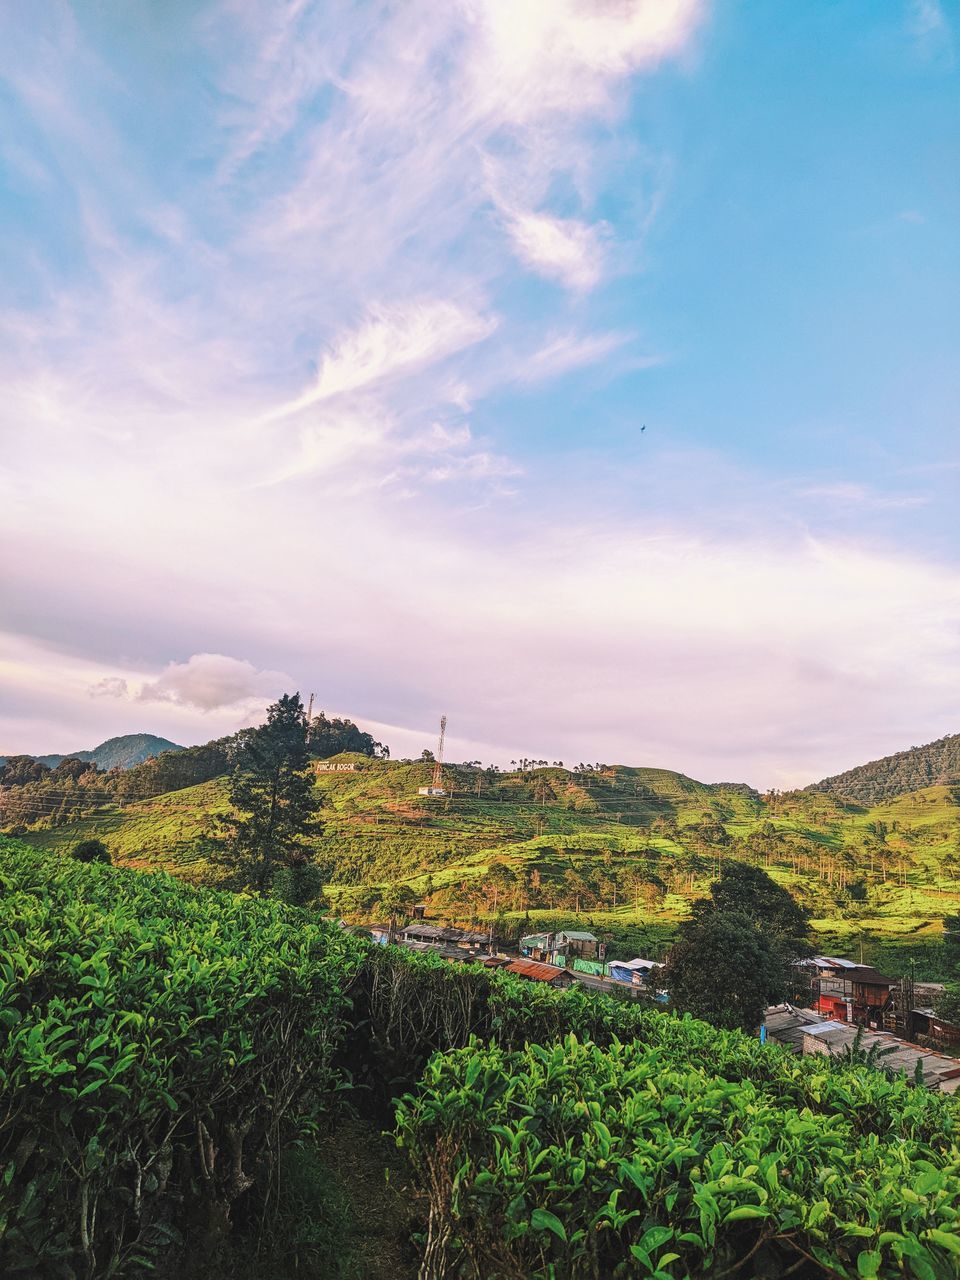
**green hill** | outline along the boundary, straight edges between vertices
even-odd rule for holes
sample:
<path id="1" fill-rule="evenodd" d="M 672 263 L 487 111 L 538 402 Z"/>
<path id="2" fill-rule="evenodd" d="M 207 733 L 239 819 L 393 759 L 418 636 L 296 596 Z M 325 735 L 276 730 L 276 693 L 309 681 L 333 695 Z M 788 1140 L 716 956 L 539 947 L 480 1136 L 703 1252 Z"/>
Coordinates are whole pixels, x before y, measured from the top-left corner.
<path id="1" fill-rule="evenodd" d="M 351 920 L 376 919 L 385 885 L 403 882 L 429 904 L 430 914 L 464 922 L 505 914 L 507 927 L 531 927 L 541 922 L 578 919 L 621 939 L 625 950 L 658 949 L 706 888 L 725 858 L 742 859 L 762 866 L 811 909 L 822 949 L 865 958 L 900 971 L 913 960 L 918 976 L 938 977 L 942 915 L 960 910 L 960 788 L 932 787 L 867 808 L 816 791 L 766 797 L 738 785 L 708 785 L 663 769 L 613 767 L 575 772 L 555 767 L 508 774 L 457 766 L 446 769 L 447 797 L 418 796 L 433 766 L 345 753 L 326 761 L 315 782 L 323 801 L 324 829 L 314 848 L 333 908 Z M 200 840 L 213 815 L 226 809 L 225 779 L 214 780 L 143 800 L 111 805 L 64 825 L 33 826 L 23 836 L 30 844 L 65 852 L 83 837 L 100 836 L 120 865 L 168 869 L 193 882 L 211 882 L 217 873 L 204 859 Z"/>
<path id="2" fill-rule="evenodd" d="M 859 803 L 872 804 L 934 785 L 960 783 L 960 735 L 949 735 L 926 745 L 899 752 L 823 780 L 806 790 L 830 792 Z"/>
<path id="3" fill-rule="evenodd" d="M 55 768 L 62 760 L 70 758 L 93 763 L 99 768 L 105 771 L 116 768 L 128 769 L 166 751 L 181 751 L 182 747 L 162 737 L 150 734 L 129 734 L 108 739 L 93 749 L 66 753 L 37 756 L 37 760 L 51 768 Z"/>

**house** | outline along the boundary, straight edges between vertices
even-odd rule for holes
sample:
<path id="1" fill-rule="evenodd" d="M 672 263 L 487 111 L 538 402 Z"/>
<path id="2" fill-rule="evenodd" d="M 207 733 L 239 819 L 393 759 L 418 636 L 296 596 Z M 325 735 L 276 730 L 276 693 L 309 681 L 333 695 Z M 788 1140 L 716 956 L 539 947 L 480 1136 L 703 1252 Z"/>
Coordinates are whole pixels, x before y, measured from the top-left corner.
<path id="1" fill-rule="evenodd" d="M 914 1081 L 918 1062 L 925 1086 L 946 1093 L 954 1093 L 960 1086 L 960 1062 L 883 1031 L 873 1032 L 821 1016 L 813 1010 L 795 1008 L 787 1003 L 766 1009 L 764 1023 L 769 1039 L 798 1054 L 842 1054 L 857 1043 L 859 1033 L 859 1049 L 867 1054 L 874 1045 L 878 1046 L 878 1065 L 882 1070 L 904 1071 L 909 1081 Z"/>
<path id="2" fill-rule="evenodd" d="M 389 942 L 390 928 L 389 924 L 368 923 L 370 924 L 361 924 L 354 927 L 354 931 L 359 934 L 369 936 L 372 940 L 380 945 L 385 945 Z"/>
<path id="3" fill-rule="evenodd" d="M 602 946 L 596 936 L 589 932 L 583 931 L 560 931 L 554 937 L 554 950 L 562 951 L 569 957 L 587 959 L 602 958 Z"/>
<path id="4" fill-rule="evenodd" d="M 418 919 L 398 932 L 399 938 L 404 944 L 417 943 L 425 943 L 437 946 L 450 944 L 475 951 L 489 943 L 489 934 L 485 932 L 477 932 L 454 928 L 441 927 Z"/>
<path id="5" fill-rule="evenodd" d="M 545 960 L 553 950 L 553 935 L 549 933 L 536 933 L 519 938 L 519 946 L 521 953 L 525 956 L 530 956 L 536 960 Z"/>
<path id="6" fill-rule="evenodd" d="M 956 1050 L 960 1049 L 960 1027 L 938 1016 L 931 1005 L 911 1009 L 909 1014 L 910 1032 L 919 1042 Z"/>
<path id="7" fill-rule="evenodd" d="M 512 973 L 527 980 L 546 983 L 552 987 L 561 988 L 568 987 L 574 980 L 571 974 L 565 969 L 531 960 L 523 959 L 510 961 L 501 968 L 503 973 Z"/>
<path id="8" fill-rule="evenodd" d="M 633 985 L 643 985 L 654 970 L 659 967 L 656 961 L 640 958 L 627 961 L 611 961 L 608 966 L 609 975 L 611 979 Z"/>
<path id="9" fill-rule="evenodd" d="M 892 989 L 898 985 L 898 979 L 886 977 L 871 967 L 837 957 L 816 956 L 798 965 L 809 973 L 811 988 L 811 1005 L 817 1012 L 840 1021 L 861 1023 L 865 1025 L 879 1026 Z"/>
<path id="10" fill-rule="evenodd" d="M 418 787 L 418 795 L 430 797 L 442 797 L 448 794 L 446 790 L 442 787 L 431 785 Z"/>

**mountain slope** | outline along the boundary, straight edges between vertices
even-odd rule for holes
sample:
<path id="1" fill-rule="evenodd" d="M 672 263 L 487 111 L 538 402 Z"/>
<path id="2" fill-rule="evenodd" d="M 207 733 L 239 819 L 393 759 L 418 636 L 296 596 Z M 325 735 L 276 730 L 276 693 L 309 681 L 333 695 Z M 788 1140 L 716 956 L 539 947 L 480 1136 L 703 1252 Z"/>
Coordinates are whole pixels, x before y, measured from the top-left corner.
<path id="1" fill-rule="evenodd" d="M 163 752 L 183 750 L 181 746 L 162 737 L 150 734 L 132 734 L 110 738 L 93 749 L 71 752 L 60 755 L 54 754 L 34 757 L 52 769 L 64 759 L 71 758 L 94 763 L 99 769 L 108 770 L 115 767 L 127 769 Z"/>
<path id="2" fill-rule="evenodd" d="M 822 780 L 805 789 L 809 791 L 830 792 L 861 804 L 871 805 L 932 786 L 960 783 L 960 735 L 949 735 L 931 743 L 896 753 Z"/>
<path id="3" fill-rule="evenodd" d="M 866 809 L 822 793 L 799 792 L 763 798 L 743 787 L 706 785 L 665 770 L 615 767 L 574 773 L 557 767 L 509 774 L 453 766 L 445 768 L 446 797 L 424 798 L 417 792 L 433 775 L 430 763 L 376 760 L 350 752 L 325 762 L 317 776 L 323 830 L 313 847 L 329 901 L 338 914 L 356 920 L 378 919 L 385 884 L 402 882 L 439 918 L 488 921 L 501 910 L 526 928 L 563 919 L 629 939 L 635 954 L 653 954 L 707 888 L 725 859 L 761 865 L 811 910 L 820 948 L 829 954 L 858 956 L 898 974 L 915 961 L 917 977 L 939 978 L 941 925 L 944 915 L 960 910 L 960 788 L 934 787 Z M 24 832 L 25 842 L 67 854 L 80 839 L 96 836 L 105 840 L 116 862 L 146 870 L 165 869 L 194 881 L 213 883 L 220 872 L 208 862 L 202 838 L 214 815 L 228 807 L 225 778 L 144 799 L 129 798 L 63 824 L 48 819 Z"/>

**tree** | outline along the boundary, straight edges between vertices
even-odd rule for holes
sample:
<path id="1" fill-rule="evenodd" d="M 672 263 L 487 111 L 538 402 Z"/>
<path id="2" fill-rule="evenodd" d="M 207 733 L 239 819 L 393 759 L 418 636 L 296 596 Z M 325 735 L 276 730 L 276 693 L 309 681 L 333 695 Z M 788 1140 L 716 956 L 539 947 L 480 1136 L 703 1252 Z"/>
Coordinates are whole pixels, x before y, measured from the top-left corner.
<path id="1" fill-rule="evenodd" d="M 944 917 L 944 957 L 947 971 L 945 975 L 945 989 L 936 1000 L 935 1007 L 937 1015 L 949 1022 L 960 1025 L 960 914 L 951 914 Z"/>
<path id="2" fill-rule="evenodd" d="M 99 839 L 91 838 L 80 842 L 74 847 L 71 856 L 76 861 L 89 864 L 94 863 L 111 864 L 111 856 L 105 844 Z"/>
<path id="3" fill-rule="evenodd" d="M 389 918 L 389 939 L 392 943 L 399 918 L 408 918 L 417 899 L 411 887 L 405 884 L 394 883 L 386 886 L 381 896 L 381 909 Z"/>
<path id="4" fill-rule="evenodd" d="M 789 975 L 781 952 L 745 915 L 711 910 L 680 925 L 676 940 L 668 955 L 664 973 L 664 980 L 674 1006 L 721 1028 L 754 1031 L 761 1023 L 766 1006 L 783 1000 L 788 992 Z"/>
<path id="5" fill-rule="evenodd" d="M 266 724 L 239 733 L 233 746 L 229 796 L 233 812 L 221 821 L 221 835 L 215 839 L 214 859 L 228 868 L 234 887 L 250 888 L 260 893 L 270 892 L 279 869 L 292 873 L 284 878 L 285 895 L 296 900 L 309 895 L 307 885 L 290 883 L 306 879 L 311 853 L 309 842 L 321 829 L 316 816 L 319 804 L 309 767 L 306 715 L 299 694 L 285 695 L 268 708 Z"/>
<path id="6" fill-rule="evenodd" d="M 82 761 L 74 757 L 66 757 L 55 767 L 50 776 L 52 781 L 61 782 L 67 780 L 77 780 L 83 775 L 97 772 L 96 765 L 91 762 Z"/>
<path id="7" fill-rule="evenodd" d="M 308 747 L 311 757 L 325 758 L 347 751 L 354 752 L 376 758 L 389 758 L 389 748 L 375 740 L 372 735 L 363 731 L 353 722 L 347 719 L 329 718 L 322 711 L 310 721 L 308 728 Z"/>
<path id="8" fill-rule="evenodd" d="M 709 909 L 726 914 L 739 914 L 745 917 L 759 930 L 774 941 L 789 961 L 809 955 L 809 911 L 796 902 L 790 893 L 759 868 L 738 862 L 728 862 L 722 867 L 719 878 L 710 885 L 710 898 L 693 904 L 693 915 Z"/>
<path id="9" fill-rule="evenodd" d="M 51 774 L 49 767 L 29 756 L 23 755 L 18 755 L 8 758 L 4 763 L 0 764 L 0 784 L 8 787 L 21 785 L 32 782 L 38 782 Z"/>
<path id="10" fill-rule="evenodd" d="M 693 903 L 692 918 L 679 927 L 677 939 L 667 959 L 666 982 L 675 1006 L 724 1028 L 740 1028 L 751 1032 L 760 1024 L 765 1006 L 782 1001 L 794 989 L 792 961 L 810 953 L 808 937 L 808 912 L 759 868 L 732 862 L 724 866 L 718 879 L 711 885 L 709 898 Z"/>

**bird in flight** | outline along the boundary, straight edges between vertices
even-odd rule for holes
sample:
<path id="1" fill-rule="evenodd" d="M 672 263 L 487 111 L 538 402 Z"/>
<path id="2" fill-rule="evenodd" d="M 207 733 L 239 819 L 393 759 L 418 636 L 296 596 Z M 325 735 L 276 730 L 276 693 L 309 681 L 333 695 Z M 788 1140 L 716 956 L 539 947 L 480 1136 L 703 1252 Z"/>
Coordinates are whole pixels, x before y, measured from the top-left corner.
<path id="1" fill-rule="evenodd" d="M 646 424 L 643 424 L 641 427 L 641 432 L 644 432 L 646 429 Z"/>

